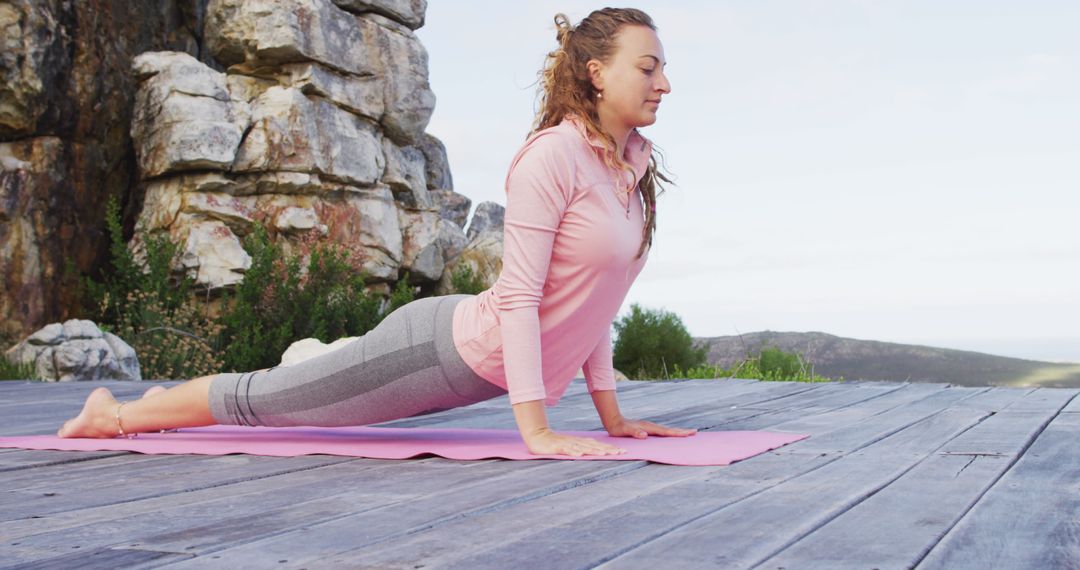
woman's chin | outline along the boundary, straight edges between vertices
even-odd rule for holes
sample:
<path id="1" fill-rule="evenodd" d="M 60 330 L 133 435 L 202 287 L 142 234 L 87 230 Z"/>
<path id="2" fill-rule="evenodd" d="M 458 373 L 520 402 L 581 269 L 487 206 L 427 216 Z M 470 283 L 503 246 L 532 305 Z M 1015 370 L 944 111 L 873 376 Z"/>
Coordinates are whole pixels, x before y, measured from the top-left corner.
<path id="1" fill-rule="evenodd" d="M 640 118 L 638 126 L 644 127 L 645 126 L 649 126 L 653 124 L 657 121 L 657 115 L 656 111 L 648 111 Z"/>

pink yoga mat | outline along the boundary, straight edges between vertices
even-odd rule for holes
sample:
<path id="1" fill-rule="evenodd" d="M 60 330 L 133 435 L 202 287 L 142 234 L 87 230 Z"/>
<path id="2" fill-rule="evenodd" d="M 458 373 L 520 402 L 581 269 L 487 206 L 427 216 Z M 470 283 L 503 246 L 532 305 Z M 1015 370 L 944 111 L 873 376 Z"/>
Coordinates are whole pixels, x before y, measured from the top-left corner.
<path id="1" fill-rule="evenodd" d="M 705 431 L 684 437 L 649 436 L 645 439 L 607 436 L 606 432 L 588 431 L 559 431 L 568 434 L 591 437 L 627 450 L 625 454 L 604 456 L 534 455 L 529 453 L 516 430 L 459 428 L 317 427 L 257 427 L 219 426 L 183 428 L 175 432 L 139 434 L 137 438 L 90 439 L 41 436 L 0 437 L 0 448 L 15 448 L 76 451 L 125 450 L 148 454 L 180 454 L 221 455 L 233 453 L 275 456 L 323 454 L 385 459 L 404 459 L 431 453 L 448 459 L 467 460 L 498 458 L 518 460 L 541 459 L 609 460 L 646 460 L 659 463 L 693 466 L 726 465 L 808 437 L 804 434 L 758 431 Z"/>

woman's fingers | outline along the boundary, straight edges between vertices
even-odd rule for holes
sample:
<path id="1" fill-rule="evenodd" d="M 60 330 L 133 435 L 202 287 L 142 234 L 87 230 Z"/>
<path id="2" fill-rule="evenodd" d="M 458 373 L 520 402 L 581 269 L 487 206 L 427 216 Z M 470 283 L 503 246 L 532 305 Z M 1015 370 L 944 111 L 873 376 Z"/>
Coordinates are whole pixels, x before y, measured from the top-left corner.
<path id="1" fill-rule="evenodd" d="M 653 435 L 672 436 L 682 436 L 695 434 L 697 430 L 693 428 L 679 428 L 664 426 L 650 422 L 642 422 L 642 428 L 648 433 Z"/>

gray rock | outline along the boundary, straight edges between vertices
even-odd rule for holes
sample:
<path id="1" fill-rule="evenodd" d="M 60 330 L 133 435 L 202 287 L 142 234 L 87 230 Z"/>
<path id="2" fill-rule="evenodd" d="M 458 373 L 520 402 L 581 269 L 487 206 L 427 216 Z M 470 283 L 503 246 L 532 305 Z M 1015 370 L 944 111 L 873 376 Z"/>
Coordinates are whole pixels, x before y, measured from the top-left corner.
<path id="1" fill-rule="evenodd" d="M 357 13 L 372 12 L 389 18 L 414 30 L 423 26 L 427 4 L 426 0 L 333 0 L 335 4 L 344 9 Z"/>
<path id="2" fill-rule="evenodd" d="M 403 252 L 402 269 L 410 272 L 410 281 L 414 283 L 422 281 L 438 281 L 445 267 L 443 253 L 439 240 L 438 213 L 434 211 L 414 210 L 399 207 L 399 220 L 403 236 Z"/>
<path id="3" fill-rule="evenodd" d="M 384 113 L 384 95 L 385 87 L 382 79 L 375 77 L 362 77 L 335 72 L 313 63 L 283 65 L 282 70 L 289 75 L 283 76 L 288 85 L 299 88 L 305 95 L 322 97 L 350 112 L 377 121 L 381 119 Z"/>
<path id="4" fill-rule="evenodd" d="M 32 133 L 39 119 L 46 111 L 48 101 L 44 96 L 54 77 L 55 65 L 48 65 L 55 54 L 51 53 L 54 39 L 53 32 L 57 27 L 55 2 L 43 2 L 37 6 L 28 0 L 0 3 L 0 136 L 26 135 Z"/>
<path id="5" fill-rule="evenodd" d="M 402 230 L 396 205 L 390 188 L 384 185 L 379 185 L 371 189 L 366 189 L 347 195 L 344 200 L 346 209 L 352 210 L 351 214 L 359 227 L 359 231 L 352 239 L 365 249 L 362 269 L 372 278 L 371 283 L 397 280 L 404 256 Z"/>
<path id="6" fill-rule="evenodd" d="M 226 88 L 225 75 L 209 68 L 183 52 L 150 52 L 136 57 L 133 63 L 134 73 L 142 80 L 136 93 L 131 132 L 141 175 L 144 179 L 185 170 L 228 170 L 234 161 L 245 125 L 240 120 L 248 111 L 237 112 Z"/>
<path id="7" fill-rule="evenodd" d="M 423 154 L 418 148 L 410 146 L 401 147 L 388 139 L 383 139 L 383 150 L 386 161 L 386 168 L 381 181 L 390 186 L 396 198 L 407 207 L 415 209 L 432 209 L 436 206 L 428 193 L 425 176 L 425 162 Z"/>
<path id="8" fill-rule="evenodd" d="M 473 274 L 477 275 L 486 288 L 490 288 L 497 280 L 502 270 L 502 260 L 503 244 L 501 232 L 488 231 L 478 235 L 476 239 L 471 240 L 459 254 L 445 265 L 444 271 L 435 290 L 436 295 L 443 295 L 455 293 L 452 282 L 452 274 L 463 264 L 471 267 Z"/>
<path id="9" fill-rule="evenodd" d="M 466 234 L 470 242 L 477 238 L 481 234 L 494 232 L 499 236 L 500 242 L 503 229 L 505 207 L 495 202 L 487 201 L 479 203 L 469 224 Z"/>
<path id="10" fill-rule="evenodd" d="M 385 88 L 384 95 L 385 111 L 381 123 L 387 135 L 400 145 L 410 145 L 419 141 L 430 120 L 436 101 L 428 80 L 428 56 L 424 47 L 414 33 L 404 34 L 393 31 L 373 21 L 367 16 L 356 18 L 363 29 L 364 40 L 368 50 L 379 55 L 377 75 L 383 78 Z"/>
<path id="11" fill-rule="evenodd" d="M 319 218 L 315 211 L 309 208 L 287 207 L 280 211 L 274 220 L 274 225 L 278 230 L 286 232 L 295 232 L 316 229 L 325 235 L 327 228 L 325 225 L 319 223 Z"/>
<path id="12" fill-rule="evenodd" d="M 210 51 L 218 61 L 225 65 L 244 63 L 251 67 L 313 61 L 342 72 L 357 75 L 370 75 L 374 73 L 372 58 L 365 56 L 363 32 L 355 17 L 327 0 L 210 0 L 207 10 L 206 27 L 206 42 Z"/>
<path id="13" fill-rule="evenodd" d="M 212 288 L 234 285 L 240 282 L 245 271 L 250 268 L 252 261 L 235 234 L 223 222 L 216 220 L 205 220 L 197 217 L 180 226 L 187 228 L 187 236 L 183 243 L 178 263 L 197 284 Z M 192 215 L 183 213 L 184 218 Z"/>
<path id="14" fill-rule="evenodd" d="M 438 227 L 438 240 L 444 254 L 444 261 L 449 262 L 456 258 L 466 246 L 469 241 L 461 227 L 452 221 L 443 218 L 439 220 Z"/>
<path id="15" fill-rule="evenodd" d="M 453 183 L 447 153 L 442 141 L 430 134 L 425 133 L 416 144 L 425 157 L 425 175 L 428 189 L 435 190 L 453 190 Z"/>
<path id="16" fill-rule="evenodd" d="M 471 199 L 461 194 L 448 190 L 429 190 L 429 193 L 434 203 L 440 212 L 440 217 L 451 222 L 456 225 L 462 230 L 465 226 L 468 218 L 468 214 L 471 207 Z"/>
<path id="17" fill-rule="evenodd" d="M 226 193 L 204 191 L 182 192 L 181 211 L 196 219 L 217 220 L 226 225 L 234 235 L 247 235 L 255 223 L 255 211 L 241 200 Z"/>
<path id="18" fill-rule="evenodd" d="M 92 321 L 71 319 L 62 323 L 49 324 L 6 351 L 5 355 L 10 361 L 22 364 L 34 364 L 38 378 L 48 381 L 141 380 L 140 368 L 134 349 L 118 337 L 110 333 L 103 333 Z"/>
<path id="19" fill-rule="evenodd" d="M 28 337 L 25 342 L 31 345 L 39 346 L 56 344 L 62 340 L 64 329 L 62 323 L 51 323 L 40 329 Z"/>
<path id="20" fill-rule="evenodd" d="M 281 171 L 314 172 L 332 180 L 363 186 L 371 186 L 382 175 L 385 165 L 382 149 L 370 124 L 324 100 L 311 100 L 295 88 L 272 87 L 252 103 L 252 127 L 239 149 L 233 168 L 235 172 Z"/>
<path id="21" fill-rule="evenodd" d="M 71 319 L 64 322 L 62 326 L 62 336 L 69 340 L 82 339 L 93 339 L 102 338 L 103 334 L 93 321 L 78 319 Z"/>

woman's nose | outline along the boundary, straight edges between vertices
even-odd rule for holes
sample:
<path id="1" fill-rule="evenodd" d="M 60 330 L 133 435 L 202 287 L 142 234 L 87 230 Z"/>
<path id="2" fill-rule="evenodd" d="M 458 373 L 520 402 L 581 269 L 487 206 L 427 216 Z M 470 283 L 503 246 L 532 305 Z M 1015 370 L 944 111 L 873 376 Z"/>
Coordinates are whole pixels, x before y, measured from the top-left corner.
<path id="1" fill-rule="evenodd" d="M 666 74 L 662 72 L 659 76 L 659 80 L 656 86 L 656 89 L 664 93 L 671 93 L 671 87 L 670 83 L 667 78 Z"/>

